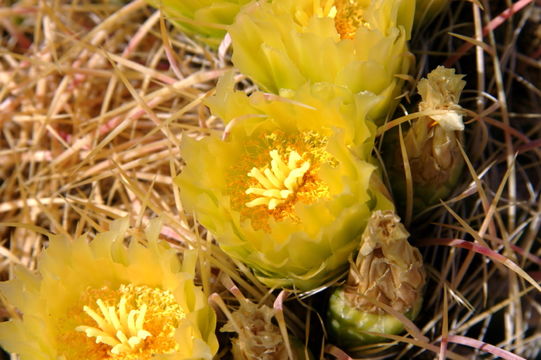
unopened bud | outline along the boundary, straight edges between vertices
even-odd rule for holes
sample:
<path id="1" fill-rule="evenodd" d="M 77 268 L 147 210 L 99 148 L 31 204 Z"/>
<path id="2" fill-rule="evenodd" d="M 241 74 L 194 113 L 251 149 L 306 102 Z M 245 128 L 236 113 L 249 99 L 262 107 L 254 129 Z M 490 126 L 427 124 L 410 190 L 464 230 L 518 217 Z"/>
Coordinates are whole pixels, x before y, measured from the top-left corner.
<path id="1" fill-rule="evenodd" d="M 396 334 L 404 330 L 403 322 L 380 307 L 385 305 L 411 319 L 417 315 L 422 301 L 422 291 L 425 281 L 422 257 L 419 251 L 408 243 L 407 238 L 409 234 L 396 215 L 391 211 L 376 211 L 372 215 L 362 236 L 361 247 L 354 266 L 350 270 L 347 283 L 332 294 L 329 304 L 329 321 L 331 337 L 339 346 L 352 347 L 384 339 L 366 332 Z"/>
<path id="2" fill-rule="evenodd" d="M 428 77 L 420 80 L 417 87 L 418 92 L 421 96 L 422 100 L 419 104 L 419 111 L 427 111 L 440 112 L 428 116 L 446 130 L 451 131 L 464 130 L 464 125 L 462 119 L 461 107 L 458 103 L 461 93 L 466 83 L 461 79 L 465 76 L 456 74 L 454 69 L 439 66 L 426 76 Z"/>
<path id="3" fill-rule="evenodd" d="M 272 320 L 275 315 L 275 310 L 265 305 L 257 305 L 247 300 L 243 300 L 238 310 L 231 313 L 231 318 L 221 329 L 222 332 L 238 332 L 238 337 L 232 340 L 232 351 L 234 360 L 280 360 L 289 358 L 288 352 L 285 343 L 278 326 L 274 324 Z M 292 354 L 295 360 L 306 358 L 304 347 L 296 338 L 290 337 Z M 310 353 L 307 359 L 311 359 Z"/>
<path id="4" fill-rule="evenodd" d="M 416 213 L 448 196 L 456 184 L 462 171 L 464 162 L 458 145 L 463 141 L 463 134 L 464 124 L 462 118 L 463 111 L 458 102 L 462 90 L 465 85 L 461 75 L 456 75 L 454 69 L 448 69 L 440 66 L 418 83 L 418 91 L 423 100 L 419 103 L 419 111 L 425 115 L 413 121 L 410 127 L 404 135 L 404 143 L 411 174 L 413 189 L 413 208 Z M 406 186 L 403 154 L 396 133 L 387 138 L 385 146 L 386 162 L 391 181 L 391 185 L 400 205 L 405 205 L 407 191 Z"/>
<path id="5" fill-rule="evenodd" d="M 361 247 L 354 266 L 350 271 L 346 287 L 346 295 L 351 303 L 358 309 L 374 313 L 383 313 L 385 312 L 367 299 L 374 299 L 389 306 L 398 311 L 404 313 L 413 308 L 420 298 L 425 279 L 422 257 L 418 249 L 410 245 L 407 240 L 409 234 L 396 215 L 391 211 L 375 211 L 372 216 L 362 236 Z"/>

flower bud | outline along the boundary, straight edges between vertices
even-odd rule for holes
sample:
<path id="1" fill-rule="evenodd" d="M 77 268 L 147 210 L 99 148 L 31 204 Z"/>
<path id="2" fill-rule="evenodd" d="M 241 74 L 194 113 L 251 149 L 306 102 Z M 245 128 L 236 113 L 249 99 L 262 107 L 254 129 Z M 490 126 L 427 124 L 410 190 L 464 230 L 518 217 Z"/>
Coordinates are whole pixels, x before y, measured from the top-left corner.
<path id="1" fill-rule="evenodd" d="M 274 360 L 287 359 L 289 355 L 279 327 L 272 322 L 273 317 L 275 317 L 275 310 L 265 305 L 259 306 L 247 300 L 241 302 L 239 309 L 231 313 L 231 318 L 221 329 L 222 332 L 237 332 L 238 337 L 232 340 L 232 352 L 234 360 Z M 292 354 L 295 360 L 305 359 L 304 346 L 295 338 L 290 337 Z"/>
<path id="2" fill-rule="evenodd" d="M 351 267 L 346 284 L 336 290 L 331 297 L 329 306 L 330 334 L 339 345 L 350 347 L 381 340 L 382 338 L 364 332 L 374 332 L 388 334 L 400 333 L 404 328 L 402 322 L 380 307 L 384 304 L 411 319 L 417 315 L 422 301 L 422 289 L 426 280 L 420 251 L 408 243 L 407 238 L 409 234 L 396 215 L 391 211 L 375 211 L 371 217 L 361 239 L 361 247 L 354 266 Z"/>
<path id="3" fill-rule="evenodd" d="M 413 121 L 411 125 L 404 135 L 405 150 L 410 168 L 413 187 L 413 211 L 416 213 L 448 196 L 456 185 L 463 168 L 463 159 L 458 145 L 463 141 L 463 131 L 462 109 L 458 103 L 461 92 L 466 83 L 462 79 L 463 75 L 456 75 L 454 69 L 447 69 L 440 66 L 429 74 L 427 79 L 422 79 L 418 85 L 418 91 L 422 98 L 418 106 L 423 116 Z M 396 131 L 387 137 L 385 145 L 385 158 L 391 180 L 391 185 L 399 205 L 405 206 L 407 195 L 403 155 L 399 143 L 398 135 Z"/>

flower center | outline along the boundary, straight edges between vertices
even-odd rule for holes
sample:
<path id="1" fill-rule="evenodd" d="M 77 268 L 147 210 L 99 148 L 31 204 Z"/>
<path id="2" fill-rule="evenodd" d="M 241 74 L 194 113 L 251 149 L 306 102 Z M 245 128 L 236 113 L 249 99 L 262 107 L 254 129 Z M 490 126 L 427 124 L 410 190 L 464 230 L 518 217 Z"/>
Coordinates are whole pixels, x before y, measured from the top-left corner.
<path id="1" fill-rule="evenodd" d="M 329 189 L 327 184 L 321 179 L 319 174 L 322 166 L 336 166 L 337 162 L 326 150 L 328 138 L 320 133 L 313 131 L 294 132 L 288 133 L 277 130 L 273 132 L 264 133 L 254 137 L 243 145 L 243 161 L 237 162 L 232 166 L 226 181 L 232 208 L 239 212 L 242 220 L 249 220 L 256 230 L 270 231 L 269 220 L 282 221 L 287 220 L 295 222 L 299 221 L 296 211 L 296 204 L 302 204 L 309 205 L 329 196 Z"/>
<path id="2" fill-rule="evenodd" d="M 358 29 L 363 26 L 371 30 L 371 25 L 365 20 L 365 10 L 368 5 L 369 1 L 365 0 L 314 0 L 311 8 L 302 8 L 300 7 L 295 10 L 294 17 L 298 24 L 305 28 L 309 25 L 311 17 L 326 18 L 334 19 L 335 27 L 341 39 L 353 39 Z"/>
<path id="3" fill-rule="evenodd" d="M 336 30 L 340 35 L 341 39 L 353 39 L 359 27 L 364 26 L 370 29 L 370 24 L 364 20 L 364 11 L 363 7 L 359 2 L 359 0 L 335 0 L 336 14 L 334 18 Z"/>
<path id="4" fill-rule="evenodd" d="M 111 360 L 149 360 L 156 354 L 167 354 L 177 351 L 179 345 L 173 336 L 185 314 L 172 293 L 168 291 L 143 285 L 139 287 L 129 284 L 120 286 L 116 291 L 106 287 L 99 289 L 90 288 L 84 292 L 79 301 L 67 314 L 63 322 L 64 326 L 59 336 L 60 354 L 64 356 L 66 360 L 72 360 L 84 358 L 90 360 L 106 359 Z"/>
<path id="5" fill-rule="evenodd" d="M 111 353 L 117 355 L 123 353 L 127 353 L 139 347 L 146 338 L 153 335 L 143 328 L 147 308 L 147 304 L 143 304 L 140 309 L 127 311 L 126 306 L 126 298 L 123 294 L 117 306 L 106 306 L 101 298 L 96 301 L 101 315 L 87 306 L 83 307 L 84 312 L 92 318 L 96 323 L 97 327 L 81 325 L 76 328 L 76 331 L 84 332 L 87 336 L 95 338 L 96 343 L 102 343 L 112 346 Z"/>
<path id="6" fill-rule="evenodd" d="M 246 190 L 246 194 L 258 196 L 253 200 L 244 204 L 248 207 L 253 207 L 261 205 L 265 205 L 270 210 L 274 210 L 278 206 L 284 203 L 295 195 L 297 190 L 303 183 L 304 176 L 310 168 L 310 161 L 301 162 L 302 158 L 296 151 L 290 151 L 287 163 L 287 165 L 281 158 L 276 149 L 270 151 L 271 163 L 270 167 L 263 168 L 263 171 L 255 167 L 246 175 L 257 180 L 259 187 L 250 187 Z"/>

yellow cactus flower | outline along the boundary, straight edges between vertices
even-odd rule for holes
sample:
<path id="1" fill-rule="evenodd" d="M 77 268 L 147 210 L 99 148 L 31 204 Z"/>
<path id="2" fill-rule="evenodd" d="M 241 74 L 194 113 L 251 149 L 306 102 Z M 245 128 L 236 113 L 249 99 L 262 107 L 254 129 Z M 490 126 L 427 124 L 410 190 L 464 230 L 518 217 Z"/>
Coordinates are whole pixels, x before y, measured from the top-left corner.
<path id="1" fill-rule="evenodd" d="M 251 0 L 146 0 L 152 5 L 162 10 L 169 20 L 176 26 L 187 33 L 195 36 L 195 38 L 212 46 L 217 47 L 223 39 L 226 33 L 226 27 L 234 22 L 235 17 L 243 5 L 247 4 Z"/>
<path id="2" fill-rule="evenodd" d="M 276 0 L 271 2 L 255 2 L 243 8 L 229 29 L 233 47 L 233 62 L 241 72 L 249 76 L 265 90 L 278 94 L 285 89 L 297 90 L 304 83 L 327 82 L 346 87 L 355 93 L 371 92 L 381 97 L 379 102 L 371 111 L 370 116 L 381 121 L 394 107 L 396 96 L 400 94 L 403 81 L 397 75 L 408 73 L 413 61 L 413 57 L 407 46 L 412 24 L 415 4 L 415 0 L 358 0 Z"/>
<path id="3" fill-rule="evenodd" d="M 40 258 L 37 276 L 23 267 L 16 268 L 14 279 L 0 285 L 0 293 L 24 315 L 0 324 L 0 344 L 7 350 L 20 355 L 21 360 L 82 360 L 212 359 L 218 347 L 215 331 L 216 318 L 201 290 L 194 285 L 195 252 L 185 252 L 182 265 L 178 260 L 177 253 L 164 242 L 158 240 L 160 221 L 153 221 L 144 235 L 136 232 L 127 248 L 123 243 L 128 230 L 128 220 L 122 219 L 112 223 L 110 231 L 98 234 L 89 244 L 85 236 L 72 241 L 60 236 L 51 236 L 49 246 Z M 146 247 L 140 241 L 148 242 Z"/>
<path id="4" fill-rule="evenodd" d="M 376 202 L 383 203 L 369 186 L 375 167 L 368 161 L 373 139 L 366 121 L 362 121 L 374 97 L 355 97 L 344 89 L 327 84 L 302 87 L 288 99 L 257 92 L 248 97 L 244 93 L 231 91 L 232 76 L 228 76 L 218 86 L 217 94 L 208 103 L 213 113 L 221 117 L 227 124 L 226 140 L 214 134 L 199 141 L 189 138 L 183 139 L 182 153 L 187 165 L 175 180 L 180 189 L 182 201 L 188 210 L 194 211 L 198 221 L 214 234 L 221 248 L 231 256 L 249 265 L 260 279 L 269 286 L 290 287 L 305 290 L 313 289 L 332 279 L 347 268 L 348 257 L 358 247 L 359 237 Z"/>

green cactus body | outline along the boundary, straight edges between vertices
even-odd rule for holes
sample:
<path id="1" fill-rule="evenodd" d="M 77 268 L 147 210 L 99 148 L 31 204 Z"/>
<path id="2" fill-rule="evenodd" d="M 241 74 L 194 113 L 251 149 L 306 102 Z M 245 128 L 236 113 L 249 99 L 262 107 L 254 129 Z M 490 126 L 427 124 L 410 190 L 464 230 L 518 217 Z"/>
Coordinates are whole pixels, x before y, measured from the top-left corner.
<path id="1" fill-rule="evenodd" d="M 396 318 L 388 314 L 381 314 L 369 313 L 358 309 L 350 304 L 347 298 L 345 286 L 335 289 L 329 300 L 328 316 L 329 320 L 328 329 L 330 333 L 331 340 L 335 343 L 346 348 L 349 348 L 366 344 L 374 343 L 387 340 L 384 337 L 372 335 L 366 332 L 389 334 L 398 334 L 404 330 L 404 325 Z M 422 302 L 423 301 L 419 301 L 415 308 L 407 312 L 405 316 L 411 320 L 415 318 L 419 312 Z"/>

